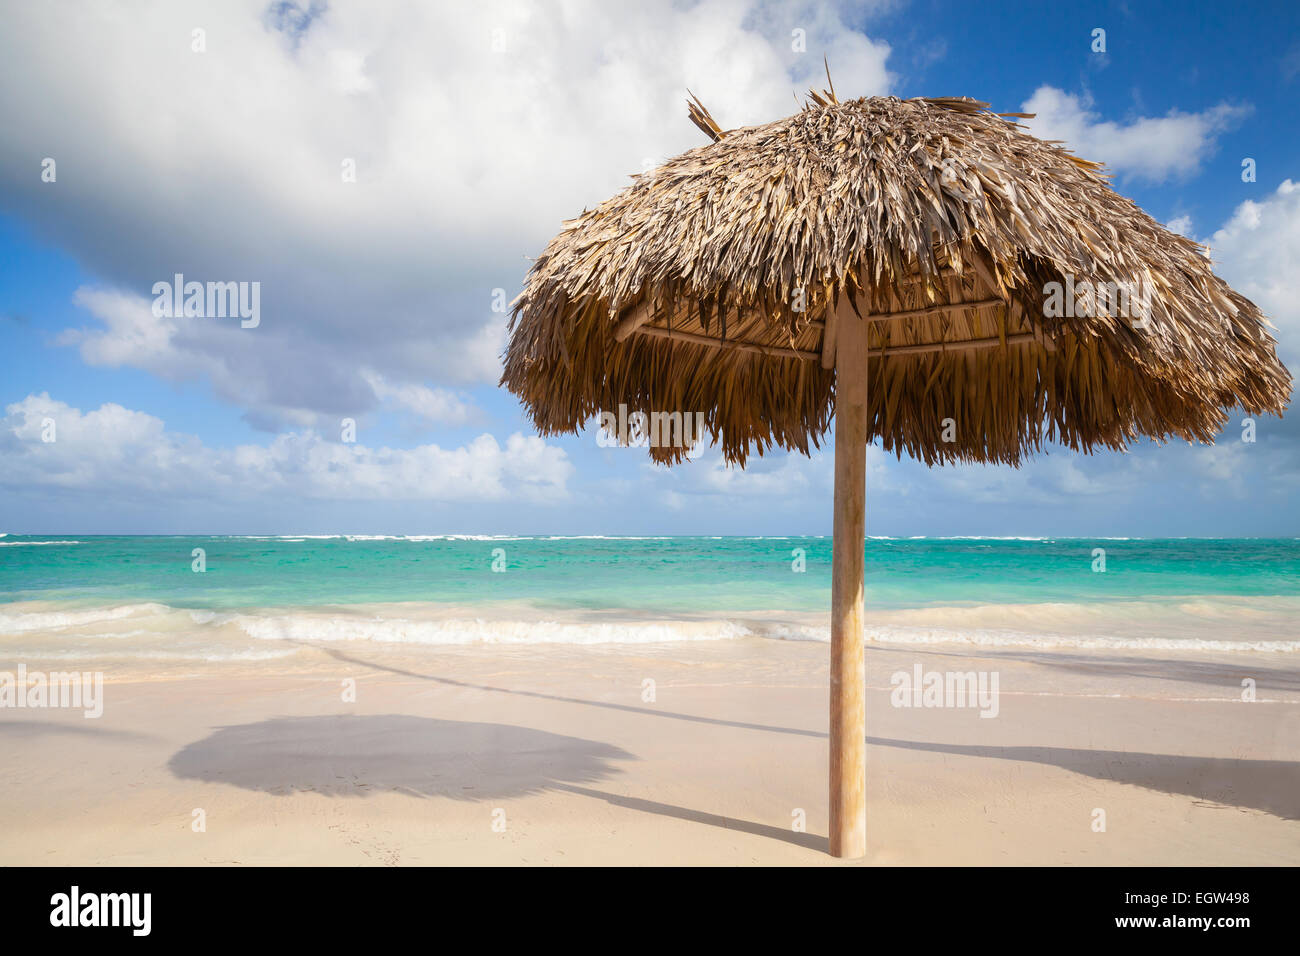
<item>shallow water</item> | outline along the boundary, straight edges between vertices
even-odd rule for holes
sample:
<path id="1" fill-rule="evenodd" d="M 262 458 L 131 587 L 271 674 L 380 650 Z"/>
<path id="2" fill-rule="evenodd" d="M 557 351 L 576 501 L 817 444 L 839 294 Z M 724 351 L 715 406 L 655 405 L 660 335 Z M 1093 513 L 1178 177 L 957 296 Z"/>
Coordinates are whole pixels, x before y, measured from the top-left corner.
<path id="1" fill-rule="evenodd" d="M 356 640 L 433 645 L 480 643 L 627 643 L 759 637 L 826 641 L 831 543 L 829 538 L 675 538 L 395 536 L 9 536 L 0 537 L 0 653 L 7 657 L 128 657 L 152 659 L 260 660 L 294 653 L 293 643 Z M 893 643 L 970 643 L 993 646 L 1189 649 L 1292 652 L 1300 650 L 1300 543 L 1294 539 L 874 539 L 867 541 L 867 637 Z"/>

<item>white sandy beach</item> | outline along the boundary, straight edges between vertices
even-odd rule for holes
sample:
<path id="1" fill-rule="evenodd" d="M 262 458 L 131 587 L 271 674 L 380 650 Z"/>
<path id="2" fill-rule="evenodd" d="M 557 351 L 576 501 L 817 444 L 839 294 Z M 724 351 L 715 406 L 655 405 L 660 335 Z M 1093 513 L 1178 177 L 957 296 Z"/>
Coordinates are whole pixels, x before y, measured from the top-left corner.
<path id="1" fill-rule="evenodd" d="M 74 711 L 1 709 L 0 864 L 482 864 L 834 864 L 826 852 L 826 645 L 749 638 L 672 644 L 418 647 L 351 641 L 309 646 L 289 660 L 146 669 L 146 664 L 106 671 L 104 715 L 91 720 Z M 868 649 L 869 864 L 1129 864 L 1292 865 L 1300 863 L 1300 678 L 1292 654 L 993 649 L 871 644 Z M 997 718 L 983 719 L 976 710 L 891 707 L 890 676 L 919 664 L 926 671 L 996 671 L 1000 692 Z M 1256 680 L 1258 701 L 1241 702 L 1241 680 Z M 346 679 L 356 680 L 356 703 L 341 699 Z M 205 832 L 192 828 L 195 809 L 204 811 Z M 1097 809 L 1105 811 L 1105 832 L 1094 831 Z M 807 832 L 792 828 L 802 809 Z"/>

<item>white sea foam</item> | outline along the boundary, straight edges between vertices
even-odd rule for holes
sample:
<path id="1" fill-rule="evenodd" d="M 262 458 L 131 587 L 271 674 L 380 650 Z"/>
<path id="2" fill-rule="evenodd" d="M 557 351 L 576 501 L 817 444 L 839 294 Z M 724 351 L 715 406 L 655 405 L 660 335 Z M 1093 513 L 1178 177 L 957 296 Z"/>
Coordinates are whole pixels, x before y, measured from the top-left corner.
<path id="1" fill-rule="evenodd" d="M 1124 637 L 1100 635 L 1076 635 L 1022 632 L 1011 630 L 935 628 L 887 626 L 866 626 L 864 630 L 865 640 L 875 643 L 908 645 L 923 644 L 971 645 L 988 648 L 1011 647 L 1042 649 L 1123 650 L 1204 651 L 1226 653 L 1252 652 L 1273 653 L 1300 653 L 1300 641 L 1230 641 L 1195 638 Z M 824 626 L 770 624 L 754 630 L 757 636 L 794 641 L 830 642 L 830 629 Z"/>
<path id="2" fill-rule="evenodd" d="M 48 541 L 24 541 L 0 542 L 0 547 L 37 546 L 60 545 L 75 545 L 83 543 L 77 540 L 50 540 Z"/>
<path id="3" fill-rule="evenodd" d="M 870 626 L 865 629 L 867 640 L 881 643 L 904 644 L 963 644 L 987 647 L 1030 647 L 1038 649 L 1070 648 L 1077 649 L 1198 651 L 1234 653 L 1241 652 L 1300 653 L 1300 641 L 1232 641 L 1198 638 L 1122 637 L 1099 635 L 1075 635 L 997 630 Z"/>
<path id="4" fill-rule="evenodd" d="M 540 539 L 553 541 L 564 540 L 606 540 L 627 541 L 650 540 L 669 540 L 671 536 L 622 536 L 600 535 L 553 535 Z"/>
<path id="5" fill-rule="evenodd" d="M 320 641 L 364 641 L 434 645 L 499 644 L 634 644 L 735 639 L 752 636 L 754 632 L 744 624 L 728 620 L 702 622 L 650 621 L 622 622 L 581 622 L 467 619 L 416 620 L 393 618 L 366 619 L 305 614 L 237 616 L 231 621 L 248 636 L 263 640 Z"/>
<path id="6" fill-rule="evenodd" d="M 58 660 L 76 661 L 133 659 L 163 662 L 202 662 L 211 663 L 234 662 L 253 662 L 285 659 L 299 653 L 297 648 L 272 649 L 216 648 L 208 647 L 182 648 L 175 650 L 161 650 L 145 648 L 100 650 L 76 649 L 53 649 L 41 647 L 16 649 L 9 655 L 17 659 L 49 661 Z"/>
<path id="7" fill-rule="evenodd" d="M 226 537 L 238 540 L 260 540 L 290 542 L 310 540 L 346 540 L 350 542 L 393 541 L 425 542 L 432 541 L 572 541 L 595 540 L 627 541 L 670 540 L 680 536 L 664 535 L 520 535 L 453 533 L 431 534 L 339 534 L 249 535 L 230 535 L 213 537 Z M 740 540 L 797 540 L 829 538 L 827 535 L 798 535 L 794 536 L 741 536 Z M 706 540 L 723 540 L 723 536 L 709 536 Z"/>
<path id="8" fill-rule="evenodd" d="M 299 534 L 295 535 L 234 535 L 229 537 L 239 540 L 262 540 L 286 542 L 301 542 L 309 540 L 345 540 L 349 542 L 401 541 L 417 542 L 440 541 L 508 541 L 529 540 L 528 536 L 466 534 L 423 534 L 401 535 L 373 534 Z"/>
<path id="9" fill-rule="evenodd" d="M 92 608 L 81 610 L 44 611 L 12 613 L 0 613 L 0 634 L 9 634 L 39 630 L 56 630 L 130 618 L 164 614 L 172 610 L 166 605 L 154 603 L 143 603 L 108 607 Z"/>
<path id="10" fill-rule="evenodd" d="M 326 540 L 346 537 L 344 535 L 338 534 L 316 535 L 298 534 L 300 535 L 236 535 L 224 536 L 239 540 L 297 540 L 301 539 Z"/>
<path id="11" fill-rule="evenodd" d="M 429 534 L 425 535 L 408 535 L 394 536 L 392 540 L 404 540 L 414 542 L 443 541 L 508 541 L 529 540 L 528 536 L 492 535 L 460 534 Z"/>
<path id="12" fill-rule="evenodd" d="M 345 540 L 351 542 L 399 541 L 418 542 L 445 541 L 556 541 L 609 540 L 618 541 L 671 540 L 672 536 L 598 535 L 524 535 L 446 533 L 442 534 L 337 534 L 315 535 L 304 534 L 292 535 L 234 535 L 229 537 L 239 540 L 262 540 L 288 542 L 299 542 L 309 540 Z M 709 540 L 722 540 L 716 536 Z M 825 537 L 821 536 L 803 536 L 808 537 Z"/>
<path id="13" fill-rule="evenodd" d="M 311 643 L 361 641 L 428 646 L 562 644 L 641 644 L 762 638 L 792 641 L 829 642 L 829 630 L 822 615 L 777 613 L 672 619 L 633 613 L 540 612 L 528 607 L 450 607 L 412 603 L 323 608 L 212 610 L 173 608 L 156 602 L 104 607 L 55 609 L 43 604 L 13 606 L 0 614 L 0 636 L 41 633 L 42 657 L 66 651 L 69 657 L 112 647 L 112 654 L 162 659 L 251 660 L 237 655 L 254 652 L 248 640 Z M 879 644 L 1133 651 L 1300 653 L 1295 626 L 1297 599 L 1275 598 L 1228 601 L 1201 597 L 1166 603 L 979 605 L 868 611 L 867 640 Z"/>
<path id="14" fill-rule="evenodd" d="M 981 536 L 977 535 L 937 536 L 917 535 L 902 539 L 892 539 L 896 540 L 912 540 L 916 541 L 927 540 L 960 541 L 1018 541 L 1054 543 L 1057 539 L 1048 537 L 1036 536 Z"/>
<path id="15" fill-rule="evenodd" d="M 502 644 L 634 644 L 762 638 L 798 641 L 830 642 L 829 626 L 771 620 L 630 620 L 626 621 L 458 619 L 355 618 L 309 614 L 239 615 L 230 619 L 244 634 L 261 640 L 326 641 L 365 641 L 433 645 Z M 1032 632 L 1012 629 L 869 625 L 863 630 L 867 641 L 895 644 L 945 644 L 999 647 L 1068 648 L 1072 649 L 1300 653 L 1300 640 L 1224 640 L 1198 637 L 1180 638 Z"/>

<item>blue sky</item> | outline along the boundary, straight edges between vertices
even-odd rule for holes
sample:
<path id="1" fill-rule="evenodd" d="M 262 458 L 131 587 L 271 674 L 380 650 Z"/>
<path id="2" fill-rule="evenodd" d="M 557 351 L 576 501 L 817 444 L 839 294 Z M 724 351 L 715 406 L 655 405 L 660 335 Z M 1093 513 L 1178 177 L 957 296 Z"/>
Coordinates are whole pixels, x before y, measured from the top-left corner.
<path id="1" fill-rule="evenodd" d="M 688 4 L 446 4 L 222 4 L 24 5 L 10 11 L 0 43 L 0 116 L 6 117 L 0 172 L 0 532 L 817 534 L 829 532 L 831 458 L 776 455 L 728 470 L 711 450 L 677 469 L 652 467 L 641 450 L 598 447 L 594 436 L 535 437 L 514 398 L 496 387 L 505 320 L 492 303 L 516 295 L 529 263 L 562 222 L 625 185 L 627 176 L 700 142 L 683 104 L 689 86 L 726 128 L 787 116 L 828 57 L 839 95 L 973 95 L 1004 111 L 1038 111 L 1033 129 L 1111 167 L 1116 187 L 1158 219 L 1208 244 L 1219 272 L 1271 316 L 1288 366 L 1300 363 L 1299 13 L 1295 4 L 977 4 L 927 2 L 824 5 L 735 2 Z M 1237 413 L 1216 447 L 1150 446 L 1085 458 L 1060 448 L 1023 467 L 927 467 L 870 455 L 869 534 L 1294 535 L 1300 532 L 1300 432 L 1293 420 L 1260 419 L 1248 444 Z M 158 319 L 150 310 L 152 284 L 180 272 L 201 280 L 260 281 L 262 324 L 250 330 L 229 319 Z M 357 443 L 341 443 L 341 419 L 356 419 Z M 40 441 L 46 418 L 56 423 L 56 442 Z M 1242 181 L 1243 159 L 1255 160 L 1256 181 Z M 806 33 L 806 53 L 791 49 L 794 30 Z M 1096 29 L 1105 30 L 1106 53 L 1092 52 Z M 43 160 L 55 160 L 55 181 L 42 181 Z"/>

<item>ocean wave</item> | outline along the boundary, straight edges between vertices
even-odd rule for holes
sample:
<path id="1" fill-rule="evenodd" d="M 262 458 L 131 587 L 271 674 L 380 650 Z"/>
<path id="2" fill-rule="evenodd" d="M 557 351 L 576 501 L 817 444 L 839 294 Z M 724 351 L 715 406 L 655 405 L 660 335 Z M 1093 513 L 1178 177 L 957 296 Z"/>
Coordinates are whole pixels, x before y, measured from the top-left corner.
<path id="1" fill-rule="evenodd" d="M 42 611 L 13 613 L 0 613 L 0 634 L 10 634 L 38 630 L 55 630 L 129 618 L 169 613 L 173 609 L 166 605 L 154 603 L 143 603 L 108 607 L 92 608 L 81 610 Z"/>
<path id="2" fill-rule="evenodd" d="M 261 540 L 293 543 L 311 540 L 344 540 L 352 542 L 404 541 L 413 542 L 450 541 L 572 541 L 599 540 L 626 541 L 671 540 L 673 536 L 623 535 L 535 535 L 477 534 L 447 533 L 443 534 L 339 534 L 313 535 L 302 534 L 294 535 L 233 535 L 228 537 L 238 540 Z M 825 537 L 821 536 L 802 536 L 807 537 Z M 710 540 L 722 540 L 715 537 Z"/>
<path id="3" fill-rule="evenodd" d="M 865 630 L 867 641 L 894 644 L 960 644 L 987 647 L 1031 647 L 1037 649 L 1069 648 L 1074 649 L 1204 651 L 1228 653 L 1251 652 L 1274 653 L 1300 653 L 1300 641 L 1232 641 L 1198 638 L 1121 637 L 1098 635 L 1074 635 L 994 630 L 875 626 L 867 626 Z"/>
<path id="4" fill-rule="evenodd" d="M 1056 538 L 1039 536 L 1007 536 L 973 535 L 937 536 L 921 535 L 916 535 L 903 538 L 894 538 L 890 540 L 930 541 L 1013 541 L 1054 542 Z"/>
<path id="5" fill-rule="evenodd" d="M 280 649 L 202 648 L 171 650 L 141 649 L 104 650 L 68 649 L 53 649 L 41 647 L 21 649 L 7 654 L 10 658 L 34 661 L 98 661 L 144 660 L 162 662 L 202 662 L 211 663 L 268 661 L 286 659 L 300 652 L 295 648 Z"/>
<path id="6" fill-rule="evenodd" d="M 639 612 L 540 611 L 526 606 L 443 606 L 421 603 L 213 610 L 170 607 L 159 603 L 137 603 L 93 608 L 19 604 L 0 614 L 0 636 L 48 632 L 47 651 L 57 651 L 77 642 L 90 650 L 108 643 L 126 653 L 138 646 L 141 655 L 225 653 L 228 648 L 248 647 L 248 640 L 312 643 L 353 641 L 436 646 L 485 644 L 536 645 L 648 644 L 754 638 L 828 643 L 830 634 L 824 615 L 782 613 L 661 619 Z M 1140 651 L 1298 653 L 1300 646 L 1294 622 L 1300 599 L 1278 597 L 1229 601 L 1204 598 L 1161 603 L 980 605 L 869 611 L 864 637 L 875 644 Z"/>
<path id="7" fill-rule="evenodd" d="M 350 542 L 403 541 L 416 542 L 441 541 L 508 541 L 529 540 L 528 536 L 463 534 L 423 534 L 401 535 L 371 534 L 327 534 L 321 535 L 299 534 L 297 535 L 233 535 L 228 537 L 238 540 L 261 540 L 294 543 L 312 540 L 345 540 Z"/>
<path id="8" fill-rule="evenodd" d="M 32 546 L 55 545 L 75 545 L 84 543 L 78 540 L 51 540 L 47 541 L 0 541 L 0 547 Z"/>
<path id="9" fill-rule="evenodd" d="M 435 645 L 502 644 L 632 644 L 760 638 L 793 641 L 830 642 L 828 626 L 787 622 L 722 619 L 707 621 L 637 621 L 599 622 L 585 621 L 458 619 L 420 620 L 380 618 L 366 620 L 310 615 L 236 616 L 230 621 L 250 637 L 264 640 L 331 641 L 365 641 Z M 1006 629 L 869 625 L 864 628 L 865 640 L 876 643 L 973 645 L 987 647 L 1069 648 L 1073 649 L 1293 653 L 1300 652 L 1300 640 L 1225 640 L 1202 638 L 1131 637 L 1031 632 Z"/>
<path id="10" fill-rule="evenodd" d="M 614 540 L 618 541 L 651 540 L 669 540 L 671 536 L 631 536 L 609 535 L 552 535 L 539 539 L 552 541 L 565 540 Z"/>
<path id="11" fill-rule="evenodd" d="M 1252 652 L 1267 653 L 1300 653 L 1300 641 L 1230 641 L 1195 638 L 1122 637 L 1103 635 L 1075 635 L 990 629 L 967 629 L 869 625 L 864 628 L 864 638 L 870 643 L 908 645 L 925 644 L 971 645 L 990 648 L 1009 647 L 1043 649 L 1202 651 L 1226 653 Z M 755 630 L 756 635 L 780 640 L 830 642 L 830 628 L 822 626 L 769 624 Z"/>
<path id="12" fill-rule="evenodd" d="M 528 536 L 463 534 L 429 534 L 427 535 L 407 535 L 393 536 L 392 540 L 404 540 L 414 542 L 441 541 L 510 541 L 529 540 Z M 373 540 L 371 538 L 351 536 L 348 540 Z"/>
<path id="13" fill-rule="evenodd" d="M 237 616 L 231 620 L 245 635 L 262 640 L 287 640 L 308 642 L 361 641 L 434 645 L 500 644 L 636 644 L 737 639 L 755 635 L 753 630 L 741 623 L 728 620 L 701 622 L 580 622 L 465 619 L 420 620 L 398 619 L 359 619 L 305 615 Z"/>

